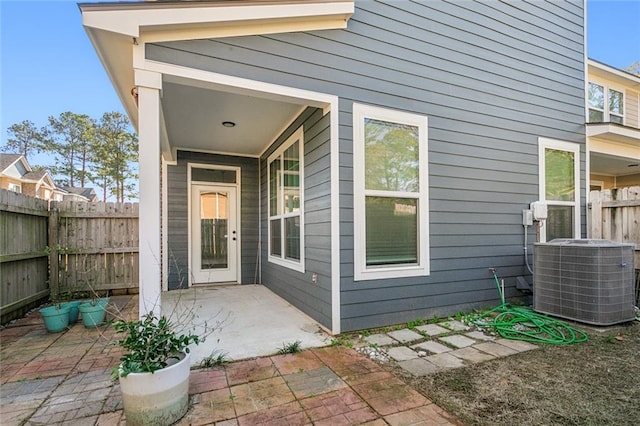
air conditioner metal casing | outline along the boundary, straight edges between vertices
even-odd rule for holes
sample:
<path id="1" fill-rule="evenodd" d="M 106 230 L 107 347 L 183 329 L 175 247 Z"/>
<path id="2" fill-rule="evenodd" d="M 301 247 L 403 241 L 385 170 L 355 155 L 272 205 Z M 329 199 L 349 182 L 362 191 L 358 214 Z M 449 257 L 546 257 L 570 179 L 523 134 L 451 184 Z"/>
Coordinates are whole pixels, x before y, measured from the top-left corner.
<path id="1" fill-rule="evenodd" d="M 533 306 L 535 311 L 585 323 L 604 326 L 634 320 L 634 245 L 618 243 L 606 240 L 583 239 L 557 239 L 547 243 L 536 243 L 534 249 L 534 271 Z"/>

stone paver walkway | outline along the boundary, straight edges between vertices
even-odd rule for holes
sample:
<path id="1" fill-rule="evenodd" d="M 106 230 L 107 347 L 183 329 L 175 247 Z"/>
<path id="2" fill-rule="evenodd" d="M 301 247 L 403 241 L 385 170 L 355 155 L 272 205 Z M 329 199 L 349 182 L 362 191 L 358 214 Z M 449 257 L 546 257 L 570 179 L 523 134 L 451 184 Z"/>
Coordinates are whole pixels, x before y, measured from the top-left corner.
<path id="1" fill-rule="evenodd" d="M 306 350 L 296 354 L 278 355 L 235 362 L 220 367 L 192 370 L 190 386 L 191 408 L 179 425 L 340 425 L 344 424 L 389 425 L 445 425 L 457 423 L 448 414 L 372 360 L 352 349 L 337 346 Z M 113 343 L 115 339 L 111 326 L 88 329 L 78 323 L 63 333 L 47 334 L 36 312 L 1 331 L 0 425 L 112 425 L 125 424 L 119 386 L 109 378 L 112 370 L 122 353 Z M 137 315 L 137 298 L 133 296 L 115 296 L 111 302 L 125 316 Z M 411 344 L 410 333 L 396 333 L 407 344 Z M 417 356 L 406 362 L 426 360 Z M 502 346 L 513 351 L 518 349 Z"/>
<path id="2" fill-rule="evenodd" d="M 413 375 L 419 377 L 434 373 L 445 369 L 454 368 L 507 356 L 534 349 L 539 347 L 530 343 L 499 338 L 486 333 L 482 330 L 473 330 L 462 322 L 454 320 L 449 320 L 434 324 L 429 324 L 416 327 L 412 330 L 405 328 L 384 333 L 374 334 L 364 337 L 364 342 L 377 351 L 381 352 L 396 362 L 402 368 Z"/>

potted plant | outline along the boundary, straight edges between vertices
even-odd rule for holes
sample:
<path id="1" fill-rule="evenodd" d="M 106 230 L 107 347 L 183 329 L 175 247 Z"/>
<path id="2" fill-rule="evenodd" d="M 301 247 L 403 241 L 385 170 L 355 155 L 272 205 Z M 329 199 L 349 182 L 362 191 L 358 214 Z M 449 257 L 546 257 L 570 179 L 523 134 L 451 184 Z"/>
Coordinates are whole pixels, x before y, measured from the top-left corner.
<path id="1" fill-rule="evenodd" d="M 56 304 L 43 308 L 39 310 L 41 316 L 43 320 L 47 331 L 51 333 L 60 332 L 66 329 L 69 324 L 69 313 L 71 307 L 57 303 Z"/>
<path id="2" fill-rule="evenodd" d="M 109 297 L 99 298 L 94 297 L 89 301 L 79 304 L 78 309 L 82 316 L 83 324 L 88 328 L 92 328 L 96 327 L 104 322 L 106 315 L 106 308 L 109 301 Z"/>
<path id="3" fill-rule="evenodd" d="M 193 334 L 179 334 L 173 331 L 171 322 L 164 316 L 158 317 L 151 311 L 139 320 L 133 321 L 118 320 L 113 324 L 117 333 L 125 333 L 124 337 L 116 342 L 127 352 L 120 358 L 121 364 L 113 371 L 113 377 L 119 379 L 124 405 L 124 410 L 128 425 L 170 425 L 182 418 L 188 409 L 188 397 L 190 366 L 189 345 L 200 343 L 201 339 Z"/>

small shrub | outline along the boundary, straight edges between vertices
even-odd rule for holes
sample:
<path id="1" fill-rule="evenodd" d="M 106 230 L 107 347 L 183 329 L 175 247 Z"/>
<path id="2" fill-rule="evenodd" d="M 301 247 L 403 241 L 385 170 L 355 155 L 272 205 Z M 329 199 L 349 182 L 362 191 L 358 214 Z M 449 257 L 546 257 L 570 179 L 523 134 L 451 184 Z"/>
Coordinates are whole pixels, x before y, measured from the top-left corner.
<path id="1" fill-rule="evenodd" d="M 285 354 L 289 354 L 296 353 L 301 351 L 301 341 L 299 340 L 294 341 L 296 342 L 288 343 L 283 343 L 283 346 L 279 349 L 277 353 L 281 355 Z"/>

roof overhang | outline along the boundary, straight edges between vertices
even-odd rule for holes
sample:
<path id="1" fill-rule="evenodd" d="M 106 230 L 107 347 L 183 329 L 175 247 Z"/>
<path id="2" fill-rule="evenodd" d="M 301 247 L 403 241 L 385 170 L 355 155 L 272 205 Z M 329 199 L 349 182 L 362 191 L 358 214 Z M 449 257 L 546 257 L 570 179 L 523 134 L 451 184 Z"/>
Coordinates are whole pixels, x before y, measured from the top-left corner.
<path id="1" fill-rule="evenodd" d="M 634 145 L 632 146 L 640 147 L 640 129 L 620 125 L 613 123 L 587 123 L 587 137 L 596 137 L 609 140 L 620 143 Z"/>
<path id="2" fill-rule="evenodd" d="M 640 88 L 640 77 L 630 73 L 599 62 L 589 58 L 587 62 L 588 68 L 588 73 L 589 77 L 601 77 L 617 83 L 626 87 L 638 89 Z"/>
<path id="3" fill-rule="evenodd" d="M 354 12 L 354 0 L 236 0 L 237 1 L 157 2 L 109 3 L 85 3 L 79 5 L 85 29 L 133 124 L 137 129 L 137 106 L 131 92 L 135 85 L 134 74 L 134 62 L 145 58 L 134 58 L 134 47 L 149 42 L 160 42 L 238 36 L 346 28 L 348 21 Z"/>

